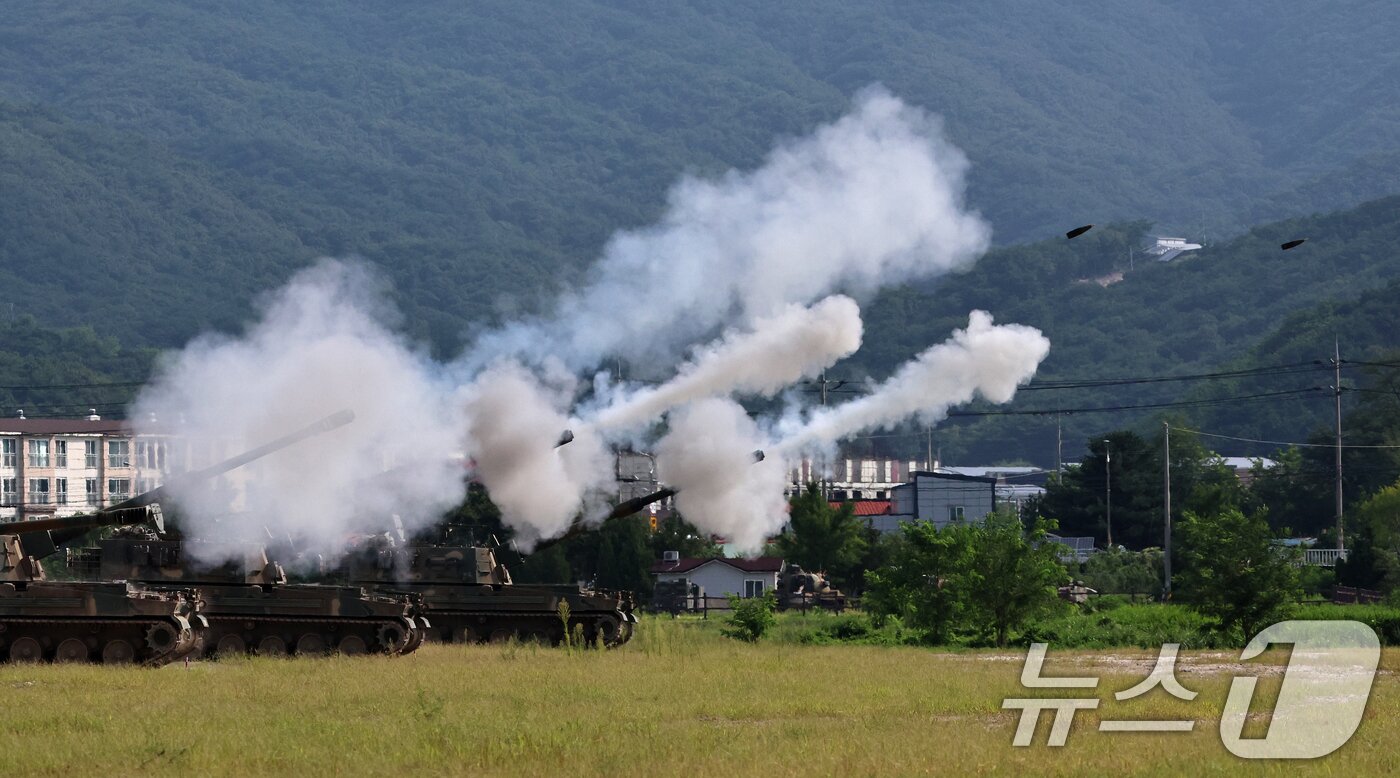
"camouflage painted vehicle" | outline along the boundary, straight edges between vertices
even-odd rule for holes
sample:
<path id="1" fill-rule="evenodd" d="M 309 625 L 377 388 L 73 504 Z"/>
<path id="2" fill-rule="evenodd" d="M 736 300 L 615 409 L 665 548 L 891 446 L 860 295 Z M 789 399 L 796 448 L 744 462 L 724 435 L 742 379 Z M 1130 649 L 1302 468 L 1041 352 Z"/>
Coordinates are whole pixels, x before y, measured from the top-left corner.
<path id="1" fill-rule="evenodd" d="M 19 526 L 29 522 L 0 524 L 0 639 L 0 658 L 15 662 L 102 662 L 108 664 L 138 663 L 152 667 L 178 660 L 194 651 L 204 624 L 198 613 L 197 596 L 189 589 L 172 589 L 158 592 L 129 582 L 64 582 L 47 580 L 41 562 L 25 552 Z"/>
<path id="2" fill-rule="evenodd" d="M 788 565 L 780 578 L 777 600 L 780 609 L 808 610 L 812 608 L 818 608 L 839 612 L 844 610 L 847 605 L 846 597 L 840 590 L 833 587 L 822 573 L 810 572 L 797 565 Z"/>
<path id="3" fill-rule="evenodd" d="M 69 551 L 69 568 L 85 578 L 138 582 L 146 591 L 167 592 L 194 591 L 206 626 L 196 643 L 200 655 L 251 653 L 275 656 L 324 654 L 334 651 L 346 654 L 378 653 L 396 655 L 413 651 L 422 642 L 425 625 L 412 595 L 374 595 L 359 587 L 289 584 L 283 570 L 260 543 L 217 543 L 181 538 L 179 532 L 167 532 L 157 504 L 167 491 L 164 486 L 94 515 L 44 521 L 44 532 L 31 533 L 32 544 L 52 554 L 96 527 L 124 527 L 96 547 Z M 353 420 L 351 412 L 341 412 L 237 457 L 181 478 L 188 481 L 206 480 Z"/>
<path id="4" fill-rule="evenodd" d="M 421 597 L 424 614 L 432 624 L 428 636 L 444 642 L 501 642 L 512 638 L 558 644 L 565 639 L 565 626 L 561 618 L 561 605 L 567 605 L 569 633 L 581 628 L 585 640 L 611 647 L 625 643 L 633 634 L 635 605 L 632 593 L 586 588 L 574 585 L 516 585 L 490 546 L 409 543 L 388 533 L 364 539 L 333 574 L 341 582 L 359 586 L 371 586 L 386 594 L 410 593 Z"/>
<path id="5" fill-rule="evenodd" d="M 201 612 L 208 624 L 199 644 L 203 656 L 254 653 L 267 656 L 379 653 L 393 655 L 409 653 L 421 644 L 427 624 L 418 614 L 417 599 L 407 595 L 376 595 L 360 587 L 289 583 L 280 564 L 269 559 L 265 547 L 258 544 L 217 544 L 199 541 L 161 540 L 154 534 L 125 533 L 71 556 L 71 567 L 103 579 L 136 580 L 156 591 L 188 586 L 197 590 Z M 216 565 L 202 560 L 226 560 Z"/>

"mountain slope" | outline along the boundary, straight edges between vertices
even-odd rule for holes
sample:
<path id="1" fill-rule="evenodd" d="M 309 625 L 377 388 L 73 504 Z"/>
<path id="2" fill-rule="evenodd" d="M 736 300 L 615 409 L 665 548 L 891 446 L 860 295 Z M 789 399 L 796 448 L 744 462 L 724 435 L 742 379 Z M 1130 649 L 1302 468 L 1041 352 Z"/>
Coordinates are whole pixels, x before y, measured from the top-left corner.
<path id="1" fill-rule="evenodd" d="M 1179 375 L 1326 359 L 1331 353 L 1331 332 L 1341 332 L 1347 355 L 1375 355 L 1400 345 L 1388 318 L 1378 313 L 1394 305 L 1400 263 L 1400 197 L 1390 197 L 1346 211 L 1262 225 L 1237 238 L 1164 264 L 1138 259 L 1129 271 L 1126 247 L 1135 244 L 1135 226 L 1097 230 L 1073 242 L 1060 239 L 993 251 L 968 272 L 924 290 L 907 287 L 884 294 L 864 306 L 870 343 L 845 368 L 852 372 L 879 375 L 964 323 L 969 309 L 986 308 L 1001 321 L 1035 325 L 1047 334 L 1053 346 L 1035 381 Z M 1198 400 L 1310 388 L 1330 382 L 1331 374 L 1321 370 L 1215 384 L 1188 382 L 1021 392 L 1012 410 L 1080 408 Z M 953 420 L 938 432 L 947 454 L 963 460 L 992 461 L 1021 458 L 1053 463 L 1056 417 L 1047 416 Z M 1300 439 L 1312 431 L 1331 406 L 1314 394 L 1209 408 L 1184 408 L 1171 411 L 1229 434 Z M 1157 411 L 1063 415 L 1064 435 L 1076 451 L 1086 436 L 1155 416 Z M 1083 279 L 1103 276 L 1126 271 L 1121 281 L 1104 287 Z M 1293 251 L 1279 251 L 1281 242 L 1305 236 L 1309 241 Z"/>
<path id="2" fill-rule="evenodd" d="M 9 179 L 7 197 L 43 203 L 42 215 L 13 215 L 5 225 L 26 238 L 0 252 L 0 272 L 30 299 L 44 299 L 50 324 L 100 322 L 135 342 L 170 345 L 204 325 L 241 319 L 256 288 L 271 286 L 316 253 L 360 254 L 390 271 L 414 333 L 449 351 L 472 325 L 534 307 L 577 276 L 614 230 L 650 222 L 677 175 L 753 165 L 774 142 L 840 114 L 853 91 L 879 80 L 907 99 L 945 116 L 950 134 L 972 159 L 971 196 L 1005 242 L 1045 236 L 1085 221 L 1148 219 L 1170 229 L 1219 235 L 1266 218 L 1340 207 L 1400 188 L 1400 165 L 1388 160 L 1400 138 L 1399 15 L 1387 3 L 1120 2 L 1089 7 L 1018 0 L 959 5 L 885 2 L 750 6 L 694 0 L 551 3 L 533 0 L 486 8 L 439 1 L 408 5 L 274 0 L 195 5 L 162 0 L 15 1 L 0 28 L 0 97 L 21 112 L 40 105 L 52 121 L 24 129 L 45 162 Z M 138 161 L 185 199 L 211 204 L 180 214 L 118 168 Z M 160 315 L 118 302 L 135 291 L 118 268 L 128 255 L 153 269 L 139 280 L 164 306 Z M 90 192 L 114 212 L 134 210 L 143 241 L 122 238 L 129 226 L 91 217 L 92 205 L 74 191 Z M 73 254 L 87 255 L 113 275 L 68 267 Z M 51 151 L 71 131 L 89 138 L 53 159 Z M 206 270 L 252 264 L 248 280 Z M 114 160 L 103 149 L 131 147 L 133 160 Z"/>

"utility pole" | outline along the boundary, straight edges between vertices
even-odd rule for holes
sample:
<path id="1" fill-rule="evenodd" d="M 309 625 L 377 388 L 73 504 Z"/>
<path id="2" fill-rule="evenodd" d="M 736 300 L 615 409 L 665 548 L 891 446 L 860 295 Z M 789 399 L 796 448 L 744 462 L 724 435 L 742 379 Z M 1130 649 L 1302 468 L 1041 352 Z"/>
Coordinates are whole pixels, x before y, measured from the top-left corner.
<path id="1" fill-rule="evenodd" d="M 1163 601 L 1170 600 L 1171 594 L 1172 570 L 1171 564 L 1172 542 L 1171 485 L 1170 436 L 1170 423 L 1163 421 L 1164 437 L 1164 500 L 1163 504 L 1164 518 L 1164 545 L 1163 549 L 1164 578 Z"/>
<path id="2" fill-rule="evenodd" d="M 1057 470 L 1056 468 L 1057 478 L 1059 478 L 1063 471 L 1062 452 L 1062 414 L 1057 412 Z"/>
<path id="3" fill-rule="evenodd" d="M 1105 494 L 1106 498 L 1106 514 L 1107 546 L 1110 551 L 1113 547 L 1111 513 L 1111 456 L 1110 441 L 1105 438 L 1105 464 L 1106 486 Z"/>
<path id="4" fill-rule="evenodd" d="M 1333 389 L 1335 409 L 1335 495 L 1336 539 L 1338 552 L 1345 550 L 1343 527 L 1343 474 L 1342 451 L 1342 421 L 1340 371 L 1341 363 L 1339 349 L 1339 338 L 1334 343 L 1334 353 L 1331 363 L 1334 369 L 1334 380 Z"/>

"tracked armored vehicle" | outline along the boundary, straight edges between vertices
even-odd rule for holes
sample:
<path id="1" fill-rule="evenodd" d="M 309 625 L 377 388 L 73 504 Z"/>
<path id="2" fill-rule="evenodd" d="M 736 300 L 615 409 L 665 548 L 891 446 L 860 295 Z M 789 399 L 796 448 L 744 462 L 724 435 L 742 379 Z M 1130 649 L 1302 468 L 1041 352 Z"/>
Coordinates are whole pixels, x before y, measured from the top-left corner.
<path id="1" fill-rule="evenodd" d="M 419 618 L 416 598 L 406 595 L 376 595 L 360 587 L 289 583 L 280 564 L 269 559 L 265 547 L 259 544 L 219 544 L 185 540 L 161 540 L 158 536 L 127 533 L 101 542 L 97 548 L 84 549 L 70 557 L 72 568 L 105 579 L 135 580 L 157 591 L 173 587 L 194 587 L 208 625 L 199 644 L 203 656 L 251 653 L 268 656 L 375 653 L 395 655 L 411 652 L 421 644 L 425 623 Z"/>
<path id="2" fill-rule="evenodd" d="M 41 561 L 26 552 L 23 540 L 32 522 L 9 522 L 0 526 L 0 658 L 15 662 L 100 662 L 108 664 L 137 663 L 153 667 L 175 661 L 195 651 L 204 623 L 198 614 L 198 599 L 193 590 L 184 587 L 157 591 L 129 582 L 77 582 L 48 580 Z"/>
<path id="3" fill-rule="evenodd" d="M 326 654 L 334 650 L 344 654 L 377 653 L 395 655 L 410 652 L 421 644 L 426 623 L 419 617 L 416 599 L 410 594 L 374 595 L 360 587 L 289 583 L 281 566 L 261 543 L 220 543 L 183 538 L 177 529 L 166 530 L 157 508 L 143 526 L 127 526 L 95 547 L 72 550 L 68 556 L 70 569 L 86 578 L 133 581 L 155 592 L 194 590 L 207 625 L 196 645 L 201 655 L 254 653 L 273 656 Z M 206 480 L 318 434 L 351 422 L 353 414 L 342 412 L 252 451 L 182 478 Z M 116 510 L 107 514 L 65 520 L 67 527 L 50 532 L 39 543 L 56 550 L 94 526 L 133 525 Z M 153 504 L 164 496 L 164 487 L 124 502 L 118 509 Z"/>
<path id="4" fill-rule="evenodd" d="M 439 543 L 407 542 L 391 533 L 363 539 L 334 573 L 337 580 L 353 585 L 370 586 L 383 593 L 411 593 L 422 598 L 423 613 L 431 624 L 428 636 L 444 642 L 501 642 L 512 638 L 556 644 L 565 640 L 566 628 L 561 616 L 561 604 L 567 604 L 569 634 L 580 628 L 586 641 L 613 647 L 626 642 L 633 633 L 635 603 L 632 593 L 562 585 L 514 585 L 506 567 L 498 562 L 492 547 L 450 544 L 450 537 Z"/>

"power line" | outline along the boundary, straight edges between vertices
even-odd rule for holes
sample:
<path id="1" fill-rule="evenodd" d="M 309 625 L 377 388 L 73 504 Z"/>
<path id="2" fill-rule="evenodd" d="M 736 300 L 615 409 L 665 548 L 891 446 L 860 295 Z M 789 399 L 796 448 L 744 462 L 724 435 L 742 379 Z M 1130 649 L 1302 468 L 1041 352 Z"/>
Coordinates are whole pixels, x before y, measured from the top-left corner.
<path id="1" fill-rule="evenodd" d="M 1212 399 L 1113 406 L 987 411 L 955 411 L 948 414 L 948 418 L 961 417 L 975 417 L 1088 413 L 1159 409 L 1211 405 L 1233 402 L 1272 399 L 1304 395 L 1315 395 L 1317 390 L 1311 387 L 1307 388 Z"/>
<path id="2" fill-rule="evenodd" d="M 1317 443 L 1295 442 L 1255 439 L 1207 432 L 1185 428 L 1171 427 L 1175 430 L 1210 437 L 1246 442 L 1283 446 L 1298 447 L 1335 448 L 1337 444 L 1331 443 Z M 1400 445 L 1358 445 L 1348 444 L 1340 447 L 1348 449 L 1400 449 Z"/>

